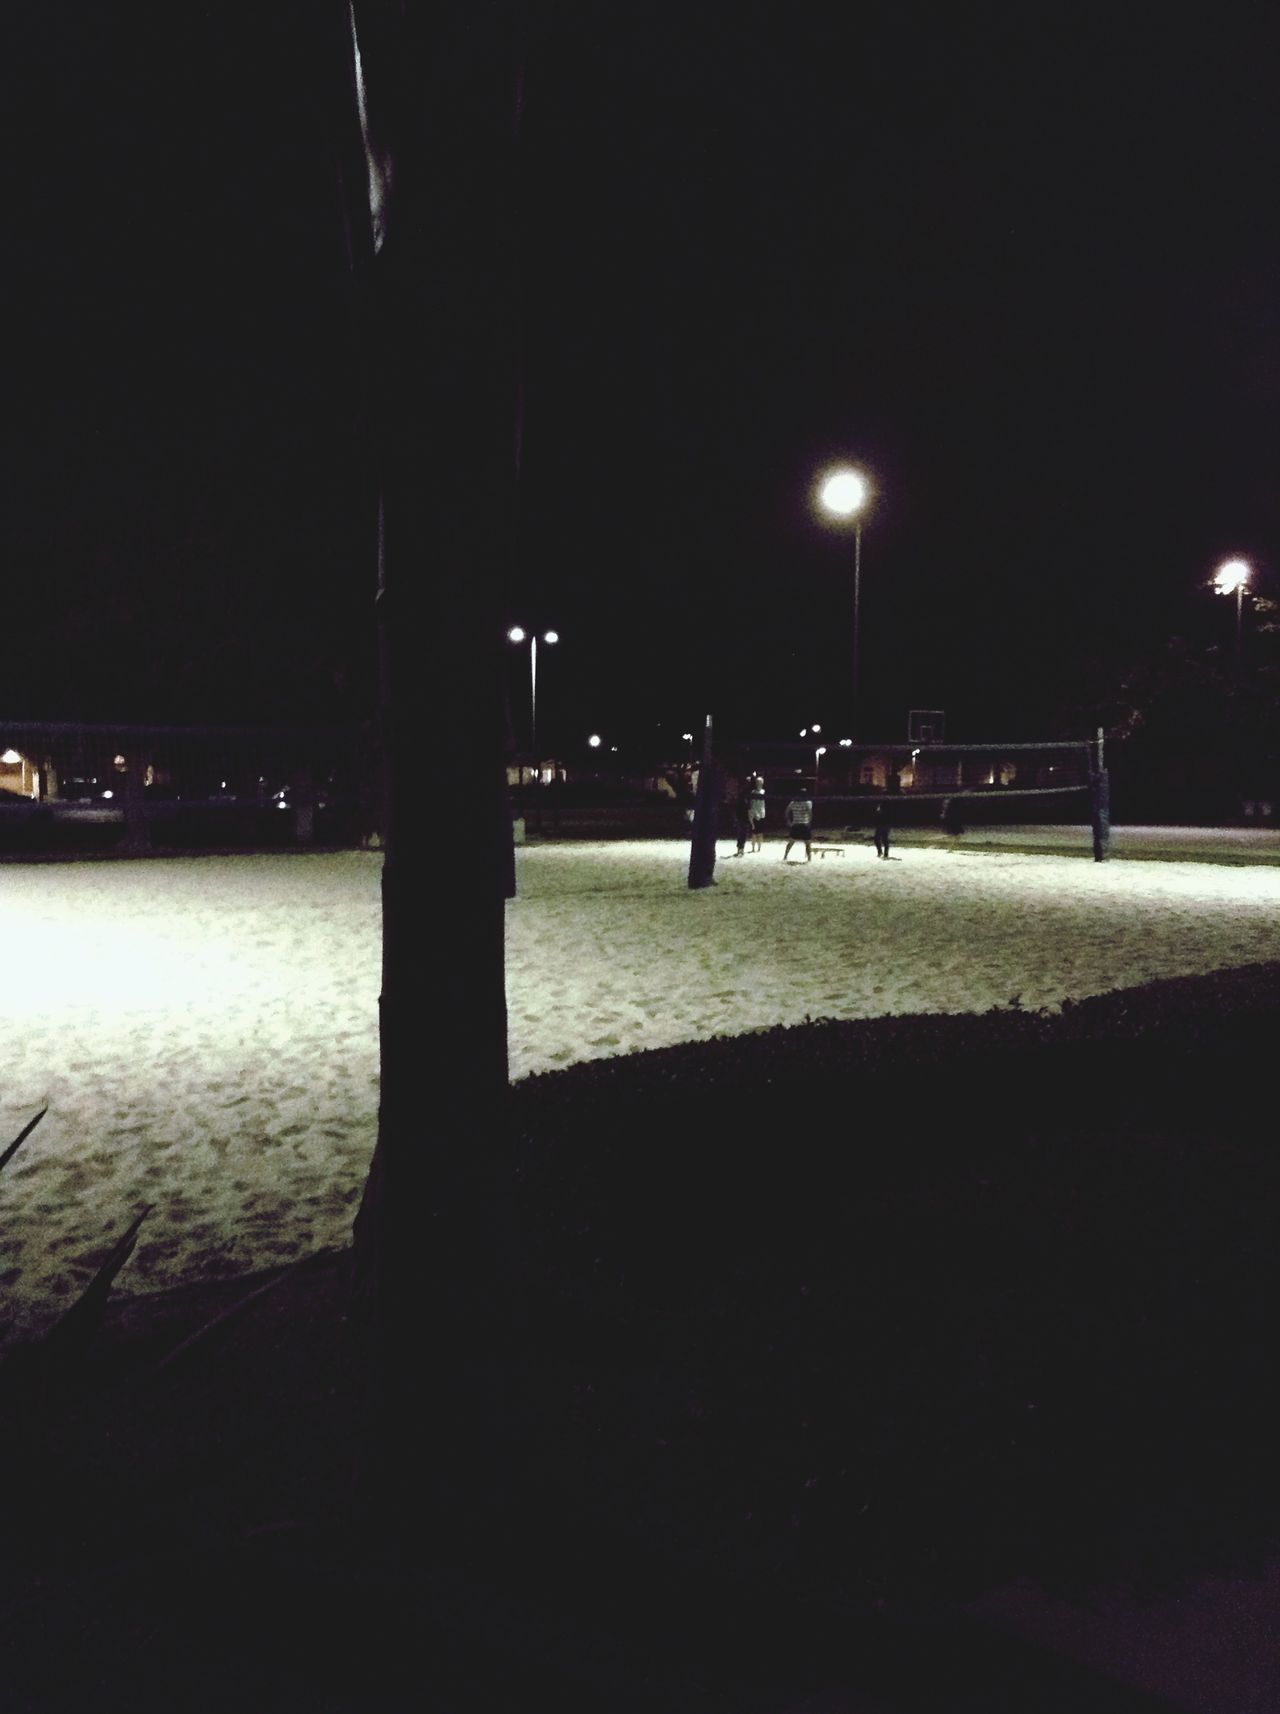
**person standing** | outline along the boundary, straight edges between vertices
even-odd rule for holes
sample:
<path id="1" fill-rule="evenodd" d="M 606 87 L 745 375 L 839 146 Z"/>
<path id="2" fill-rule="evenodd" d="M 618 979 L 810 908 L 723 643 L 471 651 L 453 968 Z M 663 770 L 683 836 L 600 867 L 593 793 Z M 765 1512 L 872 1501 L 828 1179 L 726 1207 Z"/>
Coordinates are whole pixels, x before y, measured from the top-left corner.
<path id="1" fill-rule="evenodd" d="M 884 859 L 889 858 L 890 842 L 890 824 L 887 804 L 883 800 L 876 804 L 874 827 L 874 838 L 877 857 Z"/>
<path id="2" fill-rule="evenodd" d="M 761 832 L 766 810 L 765 785 L 763 778 L 758 772 L 753 772 L 746 782 L 747 810 L 750 821 L 751 850 L 756 852 L 762 849 L 762 836 Z"/>
<path id="3" fill-rule="evenodd" d="M 735 857 L 743 857 L 746 840 L 754 834 L 747 801 L 740 792 L 734 801 L 732 815 L 733 830 L 736 841 Z"/>
<path id="4" fill-rule="evenodd" d="M 811 861 L 811 843 L 813 810 L 812 799 L 802 787 L 786 806 L 785 819 L 788 832 L 788 837 L 782 860 L 787 861 L 793 845 L 803 840 L 805 851 L 805 862 Z"/>

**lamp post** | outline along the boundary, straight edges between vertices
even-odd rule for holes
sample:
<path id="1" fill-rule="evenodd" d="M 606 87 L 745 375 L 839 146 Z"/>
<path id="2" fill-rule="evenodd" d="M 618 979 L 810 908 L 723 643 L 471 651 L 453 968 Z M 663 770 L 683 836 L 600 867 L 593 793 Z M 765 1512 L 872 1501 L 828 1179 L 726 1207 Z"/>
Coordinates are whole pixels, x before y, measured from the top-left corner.
<path id="1" fill-rule="evenodd" d="M 858 471 L 848 467 L 839 467 L 826 473 L 821 481 L 818 493 L 819 505 L 828 517 L 841 521 L 853 520 L 855 537 L 853 600 L 853 631 L 851 687 L 851 728 L 856 734 L 859 666 L 861 515 L 870 493 L 868 481 Z"/>
<path id="2" fill-rule="evenodd" d="M 1235 668 L 1238 674 L 1241 664 L 1242 616 L 1243 594 L 1250 578 L 1250 567 L 1244 560 L 1234 559 L 1226 562 L 1219 568 L 1213 580 L 1213 585 L 1217 593 L 1224 595 L 1236 594 Z"/>
<path id="3" fill-rule="evenodd" d="M 509 641 L 518 645 L 528 640 L 530 648 L 531 734 L 531 755 L 536 777 L 540 783 L 541 777 L 537 754 L 536 731 L 536 691 L 538 638 L 536 634 L 528 634 L 519 626 L 512 626 L 507 633 Z M 558 633 L 552 629 L 543 633 L 542 641 L 549 646 L 559 642 Z"/>
<path id="4" fill-rule="evenodd" d="M 820 764 L 820 757 L 826 753 L 826 746 L 818 744 L 814 748 L 815 765 L 814 774 L 815 795 L 818 787 L 818 775 Z M 812 734 L 815 738 L 821 735 L 822 728 L 819 723 L 815 722 L 809 726 L 800 730 L 800 738 L 806 738 Z"/>

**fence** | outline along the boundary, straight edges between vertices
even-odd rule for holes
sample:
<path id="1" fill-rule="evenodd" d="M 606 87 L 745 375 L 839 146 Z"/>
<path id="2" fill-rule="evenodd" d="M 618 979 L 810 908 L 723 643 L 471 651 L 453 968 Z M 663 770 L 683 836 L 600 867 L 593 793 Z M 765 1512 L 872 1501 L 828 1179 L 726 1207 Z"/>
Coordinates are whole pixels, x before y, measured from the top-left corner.
<path id="1" fill-rule="evenodd" d="M 140 855 L 155 850 L 267 848 L 369 842 L 377 832 L 376 754 L 370 731 L 348 727 L 229 727 L 0 722 L 0 852 Z"/>

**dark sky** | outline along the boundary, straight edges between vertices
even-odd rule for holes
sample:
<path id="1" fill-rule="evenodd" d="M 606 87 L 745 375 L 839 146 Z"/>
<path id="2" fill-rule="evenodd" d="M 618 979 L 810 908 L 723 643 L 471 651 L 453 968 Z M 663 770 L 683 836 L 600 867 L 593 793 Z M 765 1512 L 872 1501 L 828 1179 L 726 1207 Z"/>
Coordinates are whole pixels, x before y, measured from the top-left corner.
<path id="1" fill-rule="evenodd" d="M 863 534 L 863 735 L 902 736 L 908 706 L 945 707 L 952 737 L 1033 736 L 1062 720 L 1092 658 L 1124 655 L 1175 628 L 1228 624 L 1227 607 L 1199 590 L 1221 556 L 1244 552 L 1269 592 L 1280 523 L 1280 253 L 1270 176 L 1279 153 L 1266 8 L 1233 4 L 1177 22 L 1172 8 L 893 4 L 531 6 L 524 135 L 525 470 L 514 617 L 559 629 L 563 642 L 540 659 L 539 728 L 570 750 L 592 729 L 629 743 L 690 726 L 708 707 L 737 732 L 765 735 L 848 718 L 852 542 L 811 515 L 812 478 L 834 457 L 856 460 L 876 486 Z M 27 4 L 11 37 L 21 149 L 10 202 L 11 374 L 6 425 L 8 614 L 4 713 L 236 718 L 344 713 L 359 704 L 372 627 L 372 562 L 355 469 L 353 344 L 336 180 L 341 89 L 317 6 L 229 1 L 201 9 Z M 526 695 L 512 658 L 517 729 Z"/>

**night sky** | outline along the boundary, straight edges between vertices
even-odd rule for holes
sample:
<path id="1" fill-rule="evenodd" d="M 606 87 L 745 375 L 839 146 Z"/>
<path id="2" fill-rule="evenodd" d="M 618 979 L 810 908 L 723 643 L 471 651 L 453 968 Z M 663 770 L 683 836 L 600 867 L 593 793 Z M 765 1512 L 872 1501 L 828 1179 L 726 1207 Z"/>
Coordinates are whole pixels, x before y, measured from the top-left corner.
<path id="1" fill-rule="evenodd" d="M 893 4 L 530 6 L 523 143 L 524 478 L 511 618 L 562 633 L 539 661 L 539 731 L 571 757 L 591 730 L 629 747 L 689 728 L 709 709 L 739 736 L 787 735 L 807 721 L 848 722 L 853 538 L 814 519 L 812 481 L 835 458 L 857 462 L 877 490 L 863 529 L 862 736 L 903 736 L 909 706 L 945 707 L 951 737 L 1032 737 L 1075 729 L 1082 687 L 1172 631 L 1229 625 L 1228 605 L 1202 591 L 1223 556 L 1246 554 L 1268 594 L 1280 524 L 1280 253 L 1271 176 L 1279 151 L 1266 9 L 1235 4 L 1176 20 L 1172 8 Z M 352 311 L 337 183 L 343 89 L 319 6 L 225 3 L 195 10 L 28 3 L 8 30 L 20 142 L 10 191 L 5 674 L 0 716 L 183 719 L 345 718 L 370 706 L 373 557 L 359 480 Z M 515 730 L 526 717 L 527 661 L 512 654 Z"/>

